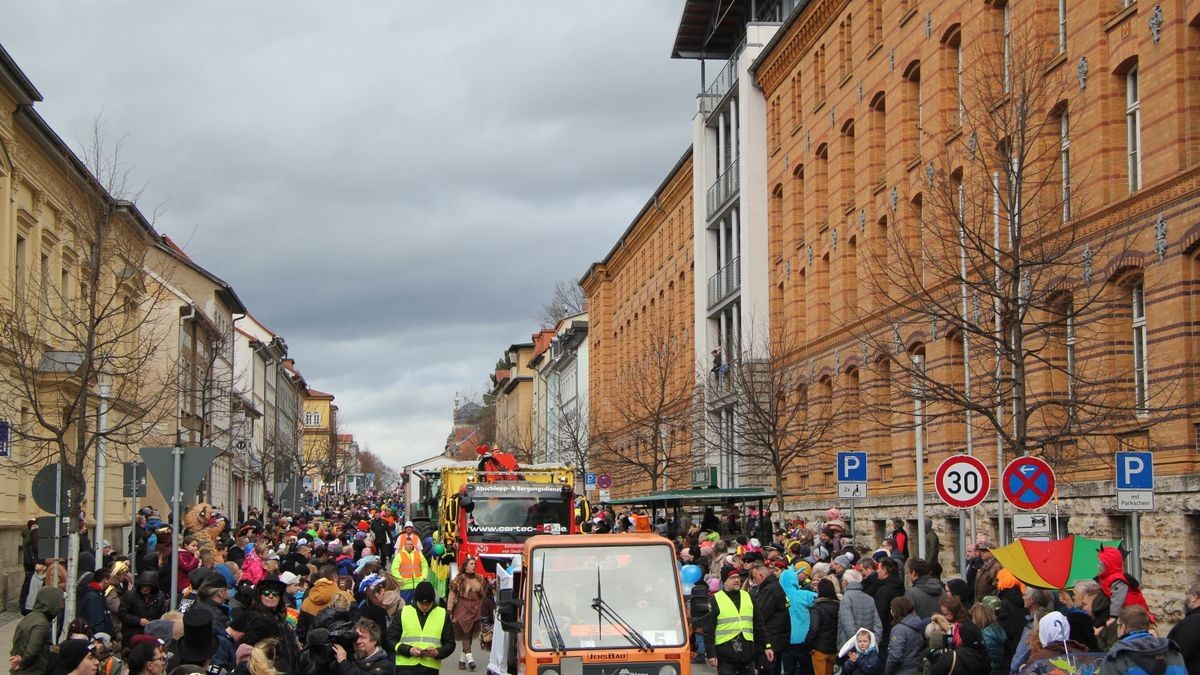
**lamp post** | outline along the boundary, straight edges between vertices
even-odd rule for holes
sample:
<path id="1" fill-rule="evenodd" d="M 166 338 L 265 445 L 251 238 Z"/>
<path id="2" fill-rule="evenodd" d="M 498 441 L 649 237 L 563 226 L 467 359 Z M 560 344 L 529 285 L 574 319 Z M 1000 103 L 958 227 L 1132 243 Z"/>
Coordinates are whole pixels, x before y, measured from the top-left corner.
<path id="1" fill-rule="evenodd" d="M 105 517 L 105 495 L 107 435 L 107 418 L 112 387 L 111 377 L 102 371 L 98 375 L 97 389 L 99 397 L 97 427 L 97 435 L 94 492 L 95 528 L 93 536 L 95 571 L 103 568 L 103 548 Z"/>
<path id="2" fill-rule="evenodd" d="M 916 463 L 916 478 L 918 529 L 917 535 L 918 547 L 918 557 L 925 560 L 926 546 L 925 525 L 926 521 L 925 510 L 924 440 L 924 399 L 923 384 L 920 379 L 925 375 L 923 354 L 910 354 L 913 367 L 913 376 L 912 393 L 914 404 L 914 432 Z"/>

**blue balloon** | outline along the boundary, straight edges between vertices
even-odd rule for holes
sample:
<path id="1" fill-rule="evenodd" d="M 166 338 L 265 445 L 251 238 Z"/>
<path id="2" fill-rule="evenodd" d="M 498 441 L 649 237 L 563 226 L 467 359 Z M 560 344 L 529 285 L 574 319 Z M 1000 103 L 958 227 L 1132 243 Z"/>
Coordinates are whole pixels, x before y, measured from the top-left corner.
<path id="1" fill-rule="evenodd" d="M 689 564 L 682 567 L 681 572 L 681 579 L 685 585 L 693 585 L 701 579 L 703 575 L 703 570 L 698 566 L 693 564 Z"/>

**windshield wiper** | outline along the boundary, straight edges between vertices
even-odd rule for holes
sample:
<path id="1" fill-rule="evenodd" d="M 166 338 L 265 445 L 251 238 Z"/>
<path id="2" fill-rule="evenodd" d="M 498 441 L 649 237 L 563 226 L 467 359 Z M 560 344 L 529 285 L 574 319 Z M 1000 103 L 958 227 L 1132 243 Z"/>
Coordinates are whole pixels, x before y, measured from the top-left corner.
<path id="1" fill-rule="evenodd" d="M 533 590 L 534 596 L 537 603 L 540 622 L 547 629 L 552 651 L 566 653 L 566 645 L 556 621 L 548 606 L 544 586 L 545 564 L 545 556 L 543 552 L 541 576 L 538 583 L 534 585 Z"/>
<path id="2" fill-rule="evenodd" d="M 653 645 L 627 621 L 616 612 L 602 597 L 601 576 L 600 569 L 597 565 L 597 594 L 591 605 L 593 609 L 597 611 L 599 629 L 599 618 L 603 618 L 611 624 L 634 646 L 646 651 L 653 651 Z"/>

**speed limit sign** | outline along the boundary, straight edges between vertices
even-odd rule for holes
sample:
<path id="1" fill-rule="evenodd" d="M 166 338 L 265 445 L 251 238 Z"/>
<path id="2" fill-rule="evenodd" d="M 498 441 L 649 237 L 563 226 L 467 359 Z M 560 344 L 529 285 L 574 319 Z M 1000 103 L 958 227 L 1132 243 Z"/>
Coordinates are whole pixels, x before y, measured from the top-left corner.
<path id="1" fill-rule="evenodd" d="M 990 489 L 990 476 L 983 462 L 970 455 L 956 455 L 948 458 L 940 464 L 936 472 L 935 481 L 937 493 L 945 503 L 952 507 L 964 509 L 973 507 L 983 502 Z"/>

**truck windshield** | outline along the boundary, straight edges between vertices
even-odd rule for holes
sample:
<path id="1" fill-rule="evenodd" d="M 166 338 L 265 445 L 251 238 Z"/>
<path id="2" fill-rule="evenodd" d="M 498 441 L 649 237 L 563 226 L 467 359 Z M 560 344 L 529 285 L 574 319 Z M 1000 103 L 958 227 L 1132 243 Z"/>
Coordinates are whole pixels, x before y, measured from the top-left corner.
<path id="1" fill-rule="evenodd" d="M 605 604 L 654 647 L 680 647 L 687 643 L 675 562 L 667 545 L 616 545 L 591 547 L 539 547 L 532 557 L 529 578 L 544 585 L 544 595 L 557 622 L 567 649 L 598 649 L 631 648 L 631 641 L 618 626 L 604 618 L 594 605 L 596 597 L 602 597 Z M 532 619 L 528 629 L 531 649 L 550 652 L 552 643 L 549 628 Z"/>
<path id="2" fill-rule="evenodd" d="M 531 535 L 537 533 L 564 534 L 569 531 L 571 512 L 568 503 L 557 495 L 553 498 L 533 496 L 498 496 L 476 497 L 468 526 L 468 533 L 475 534 L 501 533 L 521 535 Z"/>

